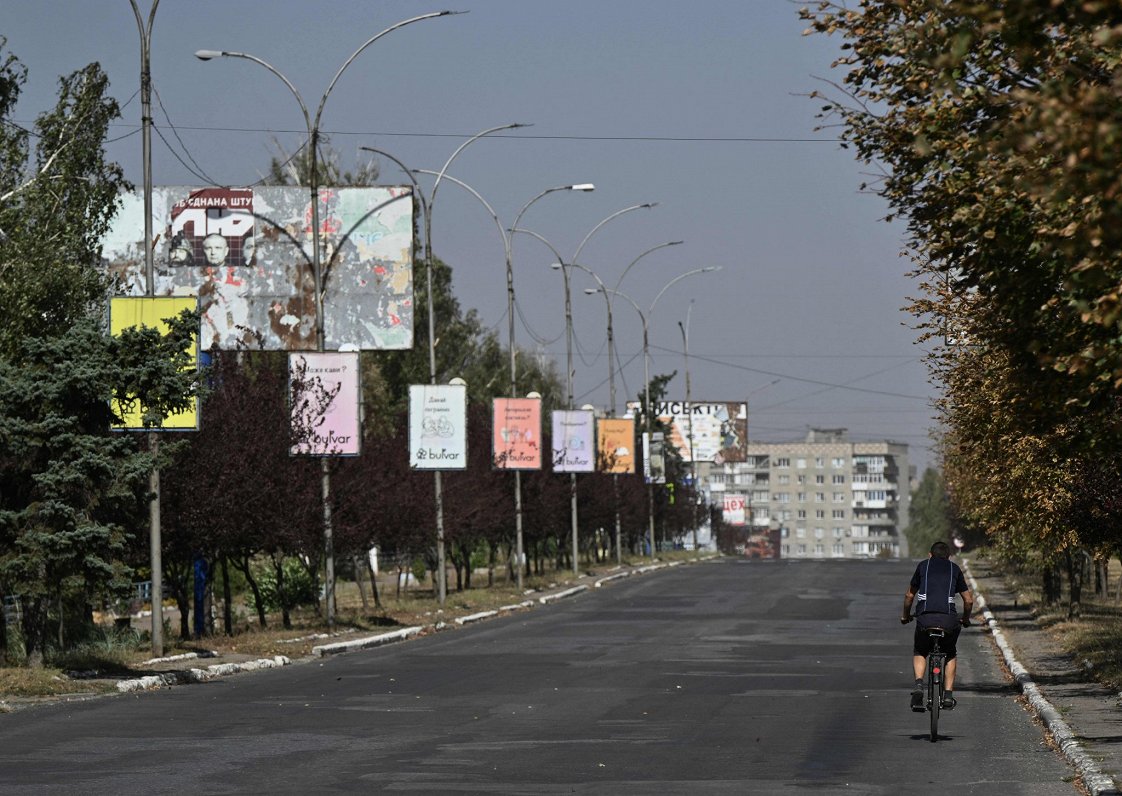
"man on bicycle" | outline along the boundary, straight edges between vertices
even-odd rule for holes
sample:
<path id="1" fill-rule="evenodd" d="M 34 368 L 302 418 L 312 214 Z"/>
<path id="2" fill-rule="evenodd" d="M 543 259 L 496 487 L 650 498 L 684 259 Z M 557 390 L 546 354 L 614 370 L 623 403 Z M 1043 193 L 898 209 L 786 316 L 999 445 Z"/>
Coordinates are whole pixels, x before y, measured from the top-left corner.
<path id="1" fill-rule="evenodd" d="M 923 687 L 927 655 L 932 651 L 933 641 L 927 633 L 928 628 L 939 627 L 948 631 L 940 647 L 947 656 L 944 678 L 945 690 L 941 707 L 946 710 L 952 710 L 956 704 L 953 692 L 956 669 L 957 642 L 962 626 L 969 626 L 974 599 L 960 568 L 949 560 L 950 548 L 942 541 L 932 544 L 928 559 L 919 563 L 911 579 L 904 601 L 901 623 L 907 625 L 913 618 L 911 612 L 912 606 L 917 597 L 915 616 L 917 623 L 913 645 L 913 664 L 915 683 L 911 696 L 911 709 L 920 711 L 924 710 Z M 961 620 L 956 613 L 955 594 L 962 594 L 963 612 Z"/>

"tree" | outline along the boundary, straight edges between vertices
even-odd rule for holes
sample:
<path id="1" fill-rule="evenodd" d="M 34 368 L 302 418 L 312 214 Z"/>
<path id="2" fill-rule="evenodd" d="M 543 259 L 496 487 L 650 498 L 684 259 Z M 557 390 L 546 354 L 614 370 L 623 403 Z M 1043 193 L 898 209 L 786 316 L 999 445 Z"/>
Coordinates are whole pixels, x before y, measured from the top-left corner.
<path id="1" fill-rule="evenodd" d="M 970 0 L 866 0 L 855 8 L 815 0 L 801 10 L 812 31 L 842 36 L 844 78 L 824 94 L 823 118 L 840 121 L 842 140 L 880 175 L 867 186 L 885 198 L 907 224 L 910 251 L 924 295 L 913 303 L 924 341 L 950 336 L 930 360 L 933 375 L 946 386 L 940 406 L 944 471 L 951 499 L 966 521 L 985 527 L 1005 551 L 1039 554 L 1044 572 L 1082 546 L 1099 543 L 1099 533 L 1078 518 L 1096 516 L 1098 527 L 1114 528 L 1115 504 L 1078 484 L 1078 474 L 1092 471 L 1122 445 L 1117 403 L 1122 382 L 1122 234 L 1120 214 L 1122 112 L 1114 100 L 1122 61 L 1122 9 L 1111 3 L 974 2 Z"/>
<path id="2" fill-rule="evenodd" d="M 22 640 L 30 662 L 40 663 L 48 643 L 48 623 L 53 617 L 59 647 L 89 627 L 92 605 L 129 582 L 137 529 L 144 526 L 148 474 L 154 462 L 131 435 L 110 431 L 116 419 L 110 408 L 110 399 L 142 400 L 148 408 L 146 423 L 156 424 L 169 412 L 186 409 L 192 400 L 194 375 L 186 350 L 199 318 L 190 314 L 170 320 L 166 336 L 152 329 L 135 329 L 113 339 L 104 334 L 105 301 L 109 286 L 100 268 L 99 242 L 115 210 L 118 191 L 125 187 L 121 167 L 105 160 L 102 144 L 109 124 L 118 116 L 117 103 L 104 95 L 109 82 L 95 63 L 60 80 L 58 106 L 38 117 L 33 133 L 10 121 L 26 72 L 0 41 L 0 317 L 5 318 L 0 328 L 0 595 L 18 595 L 23 613 Z M 0 657 L 6 652 L 7 631 L 0 617 Z"/>

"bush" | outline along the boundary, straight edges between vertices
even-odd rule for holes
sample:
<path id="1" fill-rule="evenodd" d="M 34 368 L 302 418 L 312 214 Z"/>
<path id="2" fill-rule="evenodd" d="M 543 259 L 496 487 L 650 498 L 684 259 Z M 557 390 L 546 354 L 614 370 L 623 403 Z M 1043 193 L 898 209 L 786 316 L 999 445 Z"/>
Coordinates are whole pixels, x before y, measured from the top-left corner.
<path id="1" fill-rule="evenodd" d="M 306 568 L 294 559 L 288 558 L 283 561 L 283 593 L 278 592 L 276 571 L 272 564 L 261 568 L 253 573 L 260 590 L 264 611 L 279 611 L 286 604 L 289 608 L 315 604 L 318 598 L 312 579 Z M 255 611 L 257 607 L 254 595 L 250 591 L 247 595 L 248 603 Z"/>

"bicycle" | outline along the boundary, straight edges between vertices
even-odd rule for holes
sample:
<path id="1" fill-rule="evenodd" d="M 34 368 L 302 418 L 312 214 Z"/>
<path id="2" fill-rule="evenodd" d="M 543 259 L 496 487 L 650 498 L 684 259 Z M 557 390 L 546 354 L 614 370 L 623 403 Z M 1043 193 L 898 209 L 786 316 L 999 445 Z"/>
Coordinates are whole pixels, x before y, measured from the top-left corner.
<path id="1" fill-rule="evenodd" d="M 926 699 L 925 706 L 930 715 L 930 741 L 934 743 L 938 737 L 938 723 L 945 689 L 944 676 L 946 661 L 946 654 L 941 650 L 940 641 L 946 636 L 946 631 L 940 627 L 931 627 L 926 630 L 928 636 L 933 642 L 933 647 L 927 657 L 925 679 L 926 677 Z"/>

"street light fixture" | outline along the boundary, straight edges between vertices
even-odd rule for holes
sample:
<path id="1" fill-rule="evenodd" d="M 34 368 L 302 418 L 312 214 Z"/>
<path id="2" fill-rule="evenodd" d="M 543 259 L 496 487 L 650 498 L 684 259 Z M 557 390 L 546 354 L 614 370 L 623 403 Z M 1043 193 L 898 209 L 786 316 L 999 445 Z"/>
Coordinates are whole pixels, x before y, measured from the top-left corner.
<path id="1" fill-rule="evenodd" d="M 312 254 L 316 317 L 316 343 L 318 353 L 325 350 L 325 320 L 323 310 L 324 289 L 321 270 L 319 202 L 318 144 L 322 114 L 327 100 L 343 72 L 364 50 L 389 33 L 413 23 L 428 19 L 459 14 L 467 12 L 441 11 L 424 14 L 400 21 L 369 38 L 349 56 L 338 70 L 322 95 L 314 117 L 310 113 L 300 93 L 288 78 L 270 63 L 254 55 L 233 51 L 199 49 L 194 54 L 199 60 L 206 61 L 221 57 L 239 58 L 251 61 L 265 68 L 282 81 L 296 99 L 305 121 L 309 150 Z M 325 610 L 328 628 L 335 627 L 335 598 L 334 553 L 330 501 L 330 469 L 328 456 L 321 457 L 322 478 L 321 483 L 326 567 L 325 576 Z"/>
<path id="2" fill-rule="evenodd" d="M 646 312 L 642 310 L 636 301 L 628 295 L 616 289 L 605 289 L 613 295 L 621 297 L 630 303 L 638 313 L 642 323 L 645 383 L 644 402 L 644 420 L 645 432 L 649 439 L 651 432 L 653 405 L 651 398 L 650 389 L 649 320 L 659 300 L 671 286 L 691 275 L 719 271 L 721 266 L 710 266 L 691 270 L 674 277 L 662 287 L 650 304 Z M 649 534 L 650 555 L 653 560 L 655 556 L 653 485 L 648 481 L 647 485 L 648 499 Z"/>

